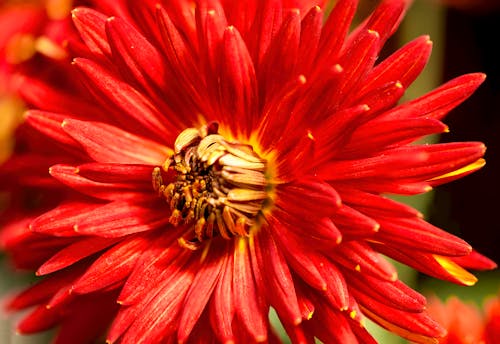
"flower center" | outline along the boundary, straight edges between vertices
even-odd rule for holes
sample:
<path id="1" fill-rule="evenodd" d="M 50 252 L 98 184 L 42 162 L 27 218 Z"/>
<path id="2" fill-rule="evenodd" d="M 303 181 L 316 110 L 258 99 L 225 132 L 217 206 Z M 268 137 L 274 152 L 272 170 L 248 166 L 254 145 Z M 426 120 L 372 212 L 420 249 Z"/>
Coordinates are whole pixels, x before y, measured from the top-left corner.
<path id="1" fill-rule="evenodd" d="M 258 156 L 250 145 L 228 141 L 218 133 L 218 124 L 214 122 L 198 129 L 189 128 L 180 133 L 174 144 L 174 154 L 167 159 L 162 167 L 154 168 L 152 178 L 154 190 L 167 201 L 172 211 L 168 221 L 175 226 L 184 223 L 189 229 L 179 240 L 180 245 L 192 249 L 197 249 L 203 241 L 219 235 L 227 240 L 235 236 L 248 236 L 252 227 L 258 224 L 258 219 L 268 198 L 266 173 L 267 161 Z M 162 171 L 168 174 L 175 173 L 174 181 L 166 185 L 163 182 Z"/>

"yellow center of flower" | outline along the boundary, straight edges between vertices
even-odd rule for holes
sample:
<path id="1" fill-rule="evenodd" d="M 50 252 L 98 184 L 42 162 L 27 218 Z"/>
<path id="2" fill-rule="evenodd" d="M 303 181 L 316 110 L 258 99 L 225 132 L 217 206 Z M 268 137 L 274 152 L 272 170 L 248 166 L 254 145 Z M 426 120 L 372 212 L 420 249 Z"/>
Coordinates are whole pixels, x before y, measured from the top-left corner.
<path id="1" fill-rule="evenodd" d="M 152 180 L 154 190 L 167 201 L 171 209 L 169 222 L 175 226 L 184 223 L 188 228 L 186 234 L 178 240 L 181 245 L 191 249 L 197 249 L 203 241 L 219 235 L 226 239 L 238 236 L 249 236 L 252 227 L 256 226 L 266 204 L 270 202 L 268 194 L 268 181 L 266 177 L 267 161 L 259 156 L 250 145 L 228 141 L 218 133 L 218 123 L 211 123 L 200 128 L 189 128 L 180 133 L 174 144 L 174 154 L 166 160 L 162 167 L 156 167 L 153 171 Z M 163 183 L 163 173 L 170 174 L 175 173 L 175 181 L 168 184 Z"/>

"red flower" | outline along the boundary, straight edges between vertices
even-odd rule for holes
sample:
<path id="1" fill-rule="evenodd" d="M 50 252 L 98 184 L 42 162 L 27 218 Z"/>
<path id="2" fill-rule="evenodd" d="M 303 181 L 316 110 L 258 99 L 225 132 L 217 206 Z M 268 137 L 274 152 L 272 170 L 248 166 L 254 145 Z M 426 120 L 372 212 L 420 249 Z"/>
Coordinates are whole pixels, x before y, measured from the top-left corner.
<path id="1" fill-rule="evenodd" d="M 30 1 L 0 1 L 0 113 L 0 163 L 5 161 L 11 152 L 13 144 L 13 132 L 21 120 L 24 109 L 22 102 L 15 96 L 17 84 L 15 73 L 21 70 L 29 70 L 40 75 L 41 70 L 46 75 L 46 69 L 41 67 L 44 63 L 42 56 L 57 59 L 65 58 L 66 54 L 62 46 L 62 41 L 68 32 L 71 23 L 69 17 L 72 0 L 32 0 Z M 54 74 L 49 77 L 54 79 Z"/>
<path id="2" fill-rule="evenodd" d="M 399 281 L 394 267 L 379 254 L 385 254 L 435 277 L 466 285 L 473 285 L 477 279 L 463 268 L 491 268 L 495 264 L 474 252 L 467 243 L 425 222 L 416 210 L 387 198 L 383 194 L 418 194 L 482 168 L 485 146 L 478 142 L 420 145 L 412 143 L 423 136 L 448 131 L 440 120 L 479 86 L 485 75 L 472 74 L 459 77 L 420 98 L 398 105 L 401 96 L 425 65 L 432 47 L 428 37 L 419 37 L 377 65 L 378 52 L 403 17 L 406 1 L 385 0 L 362 25 L 348 34 L 357 1 L 341 0 L 323 24 L 323 10 L 313 2 L 271 1 L 240 2 L 211 0 L 181 1 L 96 1 L 93 8 L 76 8 L 72 17 L 82 39 L 68 42 L 68 48 L 76 57 L 70 70 L 61 65 L 68 82 L 62 87 L 27 75 L 20 91 L 34 109 L 27 114 L 25 130 L 31 139 L 24 153 L 16 155 L 0 170 L 6 189 L 23 183 L 63 200 L 52 210 L 11 220 L 4 228 L 0 241 L 19 267 L 34 269 L 43 279 L 10 301 L 10 309 L 37 308 L 19 323 L 19 332 L 31 333 L 59 325 L 58 342 L 73 343 L 106 335 L 108 343 L 209 342 L 278 342 L 267 316 L 273 306 L 293 342 L 314 343 L 314 337 L 328 343 L 374 343 L 362 324 L 365 316 L 408 339 L 430 344 L 445 331 L 425 313 L 425 298 Z"/>
<path id="3" fill-rule="evenodd" d="M 456 297 L 449 298 L 445 303 L 441 302 L 437 297 L 431 297 L 428 307 L 429 312 L 447 331 L 447 335 L 438 342 L 441 344 L 493 344 L 497 343 L 500 336 L 500 300 L 497 296 L 487 301 L 484 306 L 485 313 L 483 315 L 474 303 L 465 303 Z"/>

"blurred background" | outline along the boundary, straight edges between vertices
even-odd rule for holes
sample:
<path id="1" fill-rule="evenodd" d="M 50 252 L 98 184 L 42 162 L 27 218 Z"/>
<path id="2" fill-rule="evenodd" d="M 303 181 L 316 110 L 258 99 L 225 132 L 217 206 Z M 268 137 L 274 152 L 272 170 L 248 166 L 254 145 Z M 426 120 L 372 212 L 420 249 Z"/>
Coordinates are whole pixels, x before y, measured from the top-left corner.
<path id="1" fill-rule="evenodd" d="M 411 204 L 425 214 L 428 221 L 467 240 L 477 251 L 500 263 L 500 222 L 496 217 L 500 204 L 500 56 L 497 46 L 500 42 L 500 0 L 415 0 L 397 33 L 388 43 L 381 57 L 386 56 L 405 43 L 421 35 L 428 34 L 434 43 L 432 58 L 423 73 L 406 93 L 406 99 L 412 99 L 429 91 L 446 81 L 465 73 L 484 72 L 488 76 L 485 82 L 470 99 L 451 112 L 445 121 L 450 126 L 450 132 L 438 137 L 430 137 L 429 141 L 483 141 L 488 148 L 486 155 L 487 165 L 481 170 L 463 179 L 439 187 L 434 191 L 422 196 L 399 199 Z M 427 295 L 435 295 L 445 301 L 450 295 L 456 295 L 466 301 L 471 301 L 481 307 L 485 299 L 500 294 L 500 271 L 477 273 L 479 281 L 474 287 L 462 287 L 428 278 L 410 269 L 398 265 L 401 276 L 409 285 Z M 9 134 L 19 121 L 22 105 L 15 99 L 5 96 L 3 81 L 0 76 L 0 162 L 7 155 L 12 143 L 9 139 Z M 16 334 L 14 328 L 19 315 L 6 315 L 0 311 L 0 344 L 50 343 L 48 334 L 27 337 Z M 32 279 L 32 275 L 15 273 L 7 266 L 5 257 L 0 256 L 0 294 L 3 298 L 20 284 L 25 285 Z M 371 330 L 382 344 L 400 344 L 406 342 L 371 324 Z M 359 19 L 366 16 L 377 4 L 379 0 L 361 0 Z M 0 14 L 0 44 L 2 39 L 2 19 Z M 0 0 L 0 13 L 6 1 Z"/>

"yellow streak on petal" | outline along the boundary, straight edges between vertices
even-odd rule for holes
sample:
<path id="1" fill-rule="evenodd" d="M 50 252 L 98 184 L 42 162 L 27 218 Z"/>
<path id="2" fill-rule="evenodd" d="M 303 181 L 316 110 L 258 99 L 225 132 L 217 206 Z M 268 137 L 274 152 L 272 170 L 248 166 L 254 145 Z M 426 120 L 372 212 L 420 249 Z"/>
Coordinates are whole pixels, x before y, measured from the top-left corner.
<path id="1" fill-rule="evenodd" d="M 435 259 L 449 274 L 456 278 L 462 283 L 467 286 L 472 286 L 477 282 L 477 278 L 466 270 L 451 260 L 449 258 L 437 255 L 432 255 Z"/>
<path id="2" fill-rule="evenodd" d="M 404 338 L 409 340 L 409 341 L 421 344 L 438 344 L 439 340 L 436 338 L 429 337 L 419 334 L 413 333 L 396 325 L 391 323 L 375 314 L 362 306 L 362 312 L 370 318 L 388 330 Z"/>
<path id="3" fill-rule="evenodd" d="M 359 272 L 361 271 L 361 268 L 359 264 L 358 263 L 355 267 L 355 270 Z"/>
<path id="4" fill-rule="evenodd" d="M 431 181 L 433 180 L 437 180 L 445 178 L 453 177 L 459 175 L 482 168 L 486 163 L 484 159 L 482 158 L 481 158 L 466 166 L 456 170 L 440 176 L 430 179 Z"/>

